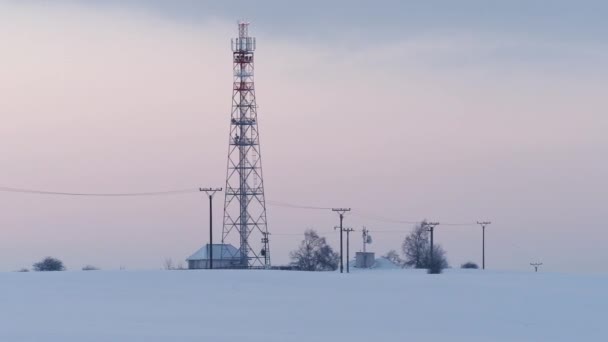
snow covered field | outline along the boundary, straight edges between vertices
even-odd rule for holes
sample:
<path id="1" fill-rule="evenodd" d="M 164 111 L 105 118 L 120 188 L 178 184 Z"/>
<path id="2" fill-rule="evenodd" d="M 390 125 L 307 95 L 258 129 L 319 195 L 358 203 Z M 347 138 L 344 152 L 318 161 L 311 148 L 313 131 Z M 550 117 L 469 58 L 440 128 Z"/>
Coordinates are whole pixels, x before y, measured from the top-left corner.
<path id="1" fill-rule="evenodd" d="M 282 341 L 485 341 L 608 341 L 608 276 L 590 276 L 532 273 L 450 270 L 442 275 L 427 275 L 416 270 L 361 270 L 350 274 L 277 271 L 111 271 L 28 273 L 0 273 L 0 341 L 12 342 L 155 341 Z"/>

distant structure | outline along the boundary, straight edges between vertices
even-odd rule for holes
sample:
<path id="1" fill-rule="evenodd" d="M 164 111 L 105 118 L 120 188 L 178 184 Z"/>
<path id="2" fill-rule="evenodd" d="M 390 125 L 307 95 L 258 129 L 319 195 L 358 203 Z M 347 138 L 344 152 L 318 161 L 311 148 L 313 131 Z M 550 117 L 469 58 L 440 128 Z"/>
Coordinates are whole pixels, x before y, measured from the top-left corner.
<path id="1" fill-rule="evenodd" d="M 250 37 L 248 31 L 249 23 L 241 20 L 238 24 L 238 38 L 232 40 L 233 62 L 233 89 L 227 172 L 225 194 L 224 215 L 222 237 L 222 244 L 233 242 L 238 248 L 238 253 L 232 253 L 227 249 L 222 249 L 222 254 L 216 254 L 220 260 L 225 258 L 232 259 L 238 257 L 241 261 L 233 267 L 244 268 L 270 268 L 269 244 L 263 179 L 254 82 L 254 53 L 256 46 L 256 41 L 254 37 Z"/>
<path id="2" fill-rule="evenodd" d="M 212 255 L 218 256 L 222 255 L 226 255 L 226 257 L 221 259 L 215 259 L 218 257 L 213 257 L 213 268 L 232 268 L 236 267 L 240 264 L 241 260 L 238 249 L 229 244 L 213 244 L 211 249 L 210 244 L 206 244 L 187 259 L 188 265 L 188 269 L 209 269 L 211 265 L 210 259 Z"/>
<path id="3" fill-rule="evenodd" d="M 357 268 L 370 268 L 374 266 L 375 262 L 375 254 L 372 252 L 366 252 L 366 245 L 372 243 L 372 238 L 370 234 L 369 235 L 369 230 L 363 227 L 362 231 L 363 245 L 363 252 L 357 252 L 355 260 Z"/>
<path id="4" fill-rule="evenodd" d="M 539 267 L 543 265 L 542 263 L 538 262 L 534 263 L 530 263 L 530 264 L 533 268 L 534 266 L 535 272 L 538 272 Z"/>

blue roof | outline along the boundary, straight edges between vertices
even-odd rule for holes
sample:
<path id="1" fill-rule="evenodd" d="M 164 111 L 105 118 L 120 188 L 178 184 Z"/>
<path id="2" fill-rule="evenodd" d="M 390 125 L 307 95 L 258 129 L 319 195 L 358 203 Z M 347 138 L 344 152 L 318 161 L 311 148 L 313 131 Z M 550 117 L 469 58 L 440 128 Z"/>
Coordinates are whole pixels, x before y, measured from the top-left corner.
<path id="1" fill-rule="evenodd" d="M 228 244 L 213 244 L 212 248 L 213 256 L 213 260 L 226 259 L 240 259 L 240 251 L 232 245 Z M 209 244 L 207 244 L 201 248 L 193 254 L 189 258 L 185 259 L 188 261 L 195 260 L 207 260 L 209 257 Z"/>

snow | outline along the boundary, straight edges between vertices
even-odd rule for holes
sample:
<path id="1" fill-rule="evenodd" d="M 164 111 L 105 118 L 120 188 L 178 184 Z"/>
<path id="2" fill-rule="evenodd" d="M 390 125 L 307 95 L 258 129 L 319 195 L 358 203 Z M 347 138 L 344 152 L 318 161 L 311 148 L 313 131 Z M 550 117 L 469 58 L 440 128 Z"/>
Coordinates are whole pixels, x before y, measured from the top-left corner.
<path id="1" fill-rule="evenodd" d="M 418 271 L 382 268 L 375 270 L 357 270 L 349 274 L 329 272 L 199 270 L 195 271 L 87 271 L 32 273 L 0 273 L 0 341 L 20 342 L 173 341 L 246 341 L 250 342 L 355 341 L 608 341 L 608 331 L 605 315 L 608 309 L 608 276 L 593 276 L 535 273 L 498 272 L 474 270 L 448 270 L 442 275 L 429 275 Z"/>
<path id="2" fill-rule="evenodd" d="M 364 269 L 366 268 L 360 269 L 356 268 L 356 266 L 354 268 L 355 271 L 371 271 L 371 270 L 375 271 L 379 269 L 401 269 L 401 267 L 395 264 L 389 260 L 383 257 L 379 257 L 381 258 L 376 258 L 373 266 L 369 269 Z M 353 259 L 350 263 L 350 265 L 356 265 L 356 261 L 356 260 Z"/>

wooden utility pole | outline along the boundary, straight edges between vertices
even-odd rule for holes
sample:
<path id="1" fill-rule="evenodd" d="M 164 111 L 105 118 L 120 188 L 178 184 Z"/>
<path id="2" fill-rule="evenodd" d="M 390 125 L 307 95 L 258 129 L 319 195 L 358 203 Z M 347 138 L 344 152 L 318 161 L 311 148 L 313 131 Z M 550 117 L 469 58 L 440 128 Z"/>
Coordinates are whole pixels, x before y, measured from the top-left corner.
<path id="1" fill-rule="evenodd" d="M 208 262 L 209 264 L 209 269 L 213 269 L 213 214 L 213 210 L 212 203 L 213 197 L 216 192 L 224 190 L 221 188 L 200 188 L 199 191 L 206 193 L 209 199 L 209 250 L 208 248 L 209 258 Z"/>
<path id="2" fill-rule="evenodd" d="M 335 229 L 339 229 L 340 231 L 340 273 L 343 273 L 343 221 L 344 215 L 345 213 L 350 211 L 352 209 L 348 208 L 332 208 L 332 212 L 337 212 L 339 215 L 340 222 L 340 226 L 338 227 L 333 228 Z"/>
<path id="3" fill-rule="evenodd" d="M 343 230 L 347 233 L 347 237 L 346 258 L 346 263 L 347 267 L 346 268 L 348 274 L 349 272 L 349 234 L 351 232 L 355 230 L 352 228 L 346 228 Z"/>
<path id="4" fill-rule="evenodd" d="M 434 228 L 441 223 L 437 222 L 427 222 L 423 224 L 425 225 L 425 226 L 430 233 L 430 261 L 433 262 L 434 254 L 433 256 L 434 242 Z"/>
<path id="5" fill-rule="evenodd" d="M 478 220 L 477 224 L 479 224 L 482 228 L 482 269 L 486 270 L 485 269 L 485 231 L 486 225 L 488 225 L 492 223 L 488 221 L 484 221 L 480 222 Z"/>

